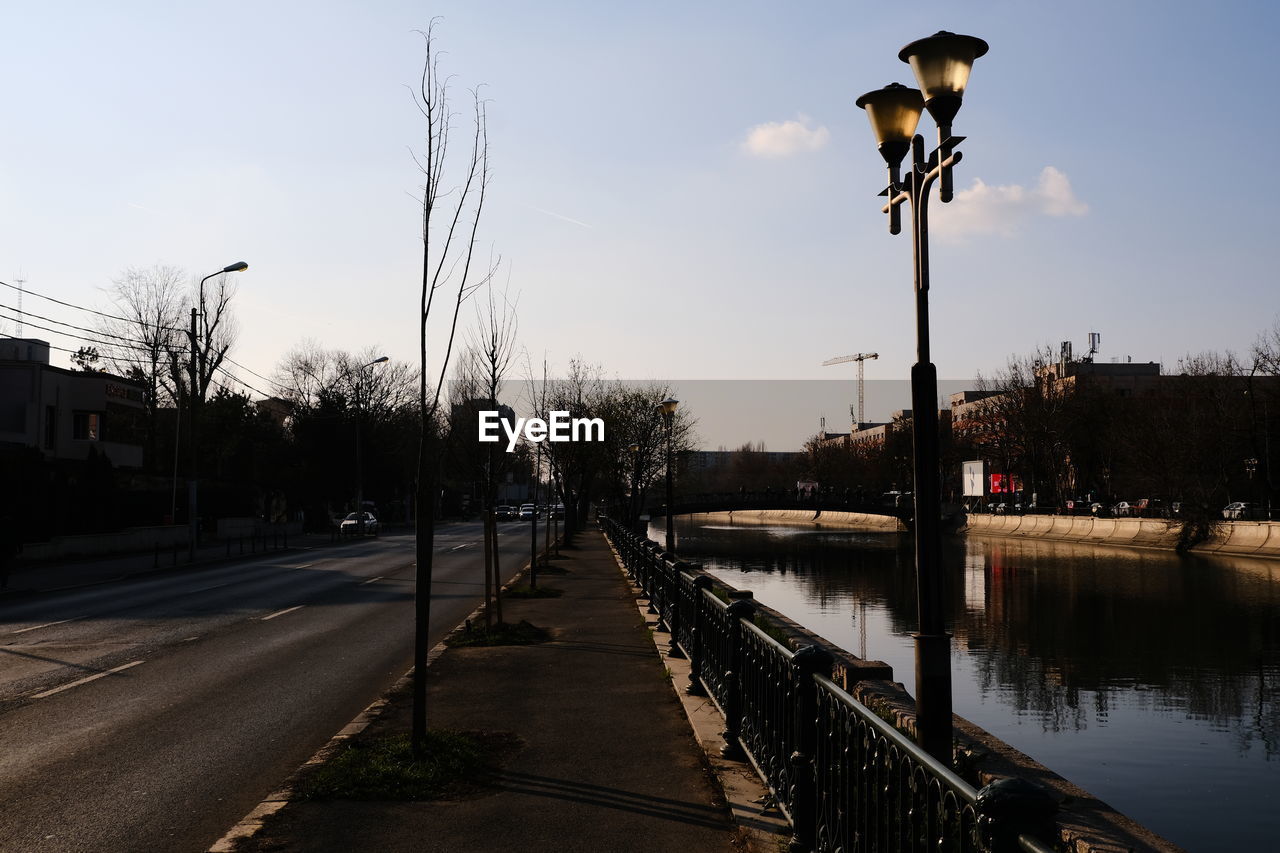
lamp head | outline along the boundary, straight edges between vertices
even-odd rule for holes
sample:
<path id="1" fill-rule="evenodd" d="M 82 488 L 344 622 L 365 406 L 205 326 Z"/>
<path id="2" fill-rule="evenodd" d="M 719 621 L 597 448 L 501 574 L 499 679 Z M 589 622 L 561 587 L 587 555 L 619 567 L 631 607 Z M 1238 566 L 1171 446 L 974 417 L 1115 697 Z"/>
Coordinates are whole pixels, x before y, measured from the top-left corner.
<path id="1" fill-rule="evenodd" d="M 661 412 L 665 417 L 669 417 L 673 416 L 680 402 L 674 398 L 669 396 L 669 397 L 657 404 Z"/>
<path id="2" fill-rule="evenodd" d="M 248 269 L 248 264 L 242 260 L 229 265 L 223 268 L 222 272 L 226 273 L 243 271 Z"/>
<path id="3" fill-rule="evenodd" d="M 920 91 L 897 83 L 891 83 L 883 88 L 864 94 L 855 101 L 856 105 L 866 111 L 881 154 L 890 167 L 896 169 L 909 149 L 925 102 Z"/>
<path id="4" fill-rule="evenodd" d="M 932 36 L 914 41 L 900 51 L 899 58 L 911 65 L 925 99 L 925 106 L 939 126 L 949 127 L 960 107 L 973 62 L 988 52 L 989 46 L 984 40 L 975 37 L 940 31 Z"/>

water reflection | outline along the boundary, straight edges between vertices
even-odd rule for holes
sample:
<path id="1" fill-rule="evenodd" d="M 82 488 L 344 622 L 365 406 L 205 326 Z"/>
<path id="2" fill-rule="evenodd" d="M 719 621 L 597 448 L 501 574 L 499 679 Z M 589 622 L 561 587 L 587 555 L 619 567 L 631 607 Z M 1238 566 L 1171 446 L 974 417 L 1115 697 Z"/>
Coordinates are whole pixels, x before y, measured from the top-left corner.
<path id="1" fill-rule="evenodd" d="M 1260 560 L 1182 556 L 1164 552 L 1028 540 L 970 537 L 945 542 L 956 710 L 1181 844 L 1221 848 L 1221 822 L 1237 810 L 1238 843 L 1251 844 L 1280 829 L 1280 822 L 1258 799 L 1280 782 L 1280 564 Z M 905 536 L 800 526 L 773 527 L 684 524 L 679 529 L 681 556 L 696 561 L 848 650 L 893 664 L 896 677 L 912 689 L 911 632 L 916 625 L 913 555 Z M 1216 815 L 1212 834 L 1195 815 L 1205 809 L 1208 794 Z"/>

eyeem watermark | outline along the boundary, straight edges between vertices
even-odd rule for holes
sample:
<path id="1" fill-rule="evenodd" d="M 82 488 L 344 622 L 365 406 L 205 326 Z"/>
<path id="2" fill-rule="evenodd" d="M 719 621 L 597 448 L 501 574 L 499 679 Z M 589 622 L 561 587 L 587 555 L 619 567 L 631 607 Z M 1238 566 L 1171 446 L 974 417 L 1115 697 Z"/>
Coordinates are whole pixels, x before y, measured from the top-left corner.
<path id="1" fill-rule="evenodd" d="M 508 438 L 507 452 L 513 452 L 521 435 L 530 442 L 538 443 L 544 441 L 559 442 L 604 441 L 604 421 L 600 418 L 571 418 L 569 411 L 551 411 L 549 421 L 538 418 L 515 418 L 514 425 L 508 420 L 502 419 L 499 411 L 479 411 L 479 441 L 489 443 L 500 441 L 499 426 Z"/>

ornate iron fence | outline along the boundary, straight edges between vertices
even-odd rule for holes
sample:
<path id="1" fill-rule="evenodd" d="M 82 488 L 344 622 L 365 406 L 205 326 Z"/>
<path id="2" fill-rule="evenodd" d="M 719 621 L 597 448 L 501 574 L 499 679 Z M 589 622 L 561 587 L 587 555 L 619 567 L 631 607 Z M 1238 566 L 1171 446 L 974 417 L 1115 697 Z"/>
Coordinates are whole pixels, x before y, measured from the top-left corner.
<path id="1" fill-rule="evenodd" d="M 993 853 L 1020 849 L 1029 853 L 1049 853 L 1053 848 L 1037 839 L 1051 835 L 1051 816 L 1056 806 L 1043 791 L 1018 779 L 1002 779 L 978 791 L 831 680 L 833 655 L 816 643 L 793 650 L 752 623 L 757 608 L 750 593 L 723 588 L 727 602 L 713 593 L 711 578 L 695 566 L 667 560 L 661 549 L 607 518 L 600 523 L 626 569 L 670 631 L 672 652 L 691 658 L 689 693 L 710 696 L 726 719 L 724 755 L 752 761 L 794 829 L 791 852 L 852 853 L 856 851 L 945 851 Z"/>

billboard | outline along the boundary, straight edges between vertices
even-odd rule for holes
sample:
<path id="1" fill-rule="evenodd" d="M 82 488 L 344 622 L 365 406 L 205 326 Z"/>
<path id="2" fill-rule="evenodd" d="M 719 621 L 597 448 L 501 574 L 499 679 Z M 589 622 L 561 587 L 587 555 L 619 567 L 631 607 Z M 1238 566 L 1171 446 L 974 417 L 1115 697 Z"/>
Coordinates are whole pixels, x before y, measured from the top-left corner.
<path id="1" fill-rule="evenodd" d="M 963 463 L 963 497 L 985 497 L 985 463 L 981 461 L 967 461 Z"/>

